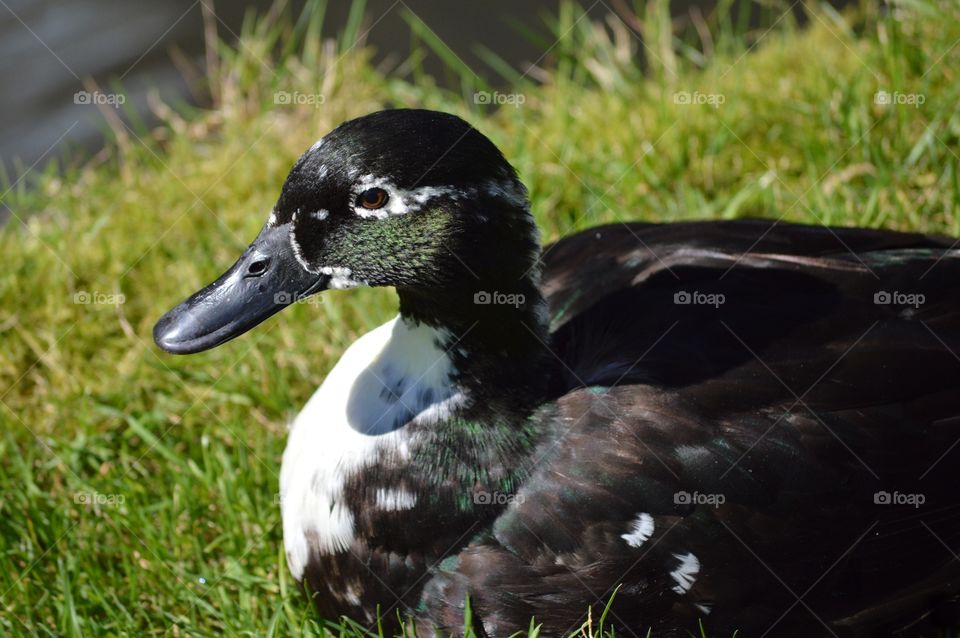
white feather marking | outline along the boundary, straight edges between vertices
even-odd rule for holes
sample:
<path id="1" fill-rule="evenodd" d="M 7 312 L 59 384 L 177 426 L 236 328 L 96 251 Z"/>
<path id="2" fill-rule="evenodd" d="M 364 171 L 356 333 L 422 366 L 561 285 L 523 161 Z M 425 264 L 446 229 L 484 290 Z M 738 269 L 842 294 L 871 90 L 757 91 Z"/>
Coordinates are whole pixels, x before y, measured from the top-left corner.
<path id="1" fill-rule="evenodd" d="M 353 209 L 357 215 L 366 219 L 372 218 L 383 219 L 393 215 L 402 215 L 421 210 L 433 199 L 445 196 L 453 199 L 476 198 L 481 190 L 486 196 L 503 199 L 511 206 L 525 210 L 529 209 L 525 187 L 515 179 L 498 181 L 492 180 L 484 183 L 479 190 L 475 187 L 426 186 L 410 189 L 401 189 L 386 178 L 366 174 L 359 180 L 354 189 L 355 196 L 370 188 L 381 188 L 389 194 L 387 202 L 382 208 L 370 210 L 356 205 Z"/>
<path id="2" fill-rule="evenodd" d="M 360 593 L 362 593 L 362 589 L 353 585 L 348 585 L 346 593 L 345 600 L 350 604 L 355 606 L 359 606 L 361 604 Z"/>
<path id="3" fill-rule="evenodd" d="M 336 581 L 331 580 L 328 584 L 328 590 L 333 597 L 342 602 L 346 602 L 351 605 L 358 606 L 361 604 L 361 595 L 363 591 L 362 583 L 358 580 L 352 582 L 348 582 L 343 585 L 343 589 L 338 589 Z"/>
<path id="4" fill-rule="evenodd" d="M 355 197 L 369 188 L 380 188 L 386 191 L 388 195 L 387 203 L 382 207 L 377 209 L 367 209 L 361 206 L 354 206 L 355 213 L 362 218 L 369 218 L 384 219 L 390 216 L 407 214 L 421 210 L 427 202 L 437 197 L 444 196 L 461 196 L 465 194 L 462 190 L 447 186 L 425 186 L 407 190 L 399 188 L 388 179 L 371 175 L 365 175 L 358 182 L 354 190 Z"/>
<path id="5" fill-rule="evenodd" d="M 388 201 L 382 208 L 370 210 L 357 205 L 353 207 L 355 214 L 364 219 L 385 219 L 390 216 L 407 214 L 421 210 L 433 199 L 443 196 L 456 200 L 477 197 L 480 189 L 488 196 L 503 199 L 512 206 L 529 211 L 525 187 L 516 179 L 492 180 L 484 183 L 479 189 L 475 187 L 427 186 L 411 189 L 400 189 L 387 179 L 368 174 L 359 179 L 354 189 L 354 198 L 369 188 L 382 188 L 388 192 Z M 302 248 L 292 231 L 290 237 L 291 247 L 297 260 L 306 271 L 313 273 L 333 274 L 335 278 L 329 285 L 333 288 L 349 288 L 367 284 L 352 278 L 348 268 L 328 267 L 313 268 L 304 258 Z M 532 252 L 530 257 L 531 271 L 538 270 L 540 255 L 539 231 L 535 223 L 530 222 Z M 316 220 L 325 220 L 330 212 L 322 209 L 309 214 Z M 298 223 L 299 209 L 293 213 L 293 223 Z M 322 165 L 320 170 L 323 175 L 327 169 Z M 545 313 L 545 306 L 538 312 Z M 352 179 L 354 173 L 349 172 Z"/>
<path id="6" fill-rule="evenodd" d="M 276 210 L 272 211 L 268 219 L 267 225 L 270 226 L 275 226 L 277 222 Z"/>
<path id="7" fill-rule="evenodd" d="M 310 148 L 308 152 L 312 152 L 317 150 L 321 147 L 324 142 L 325 138 L 321 138 L 315 142 Z"/>
<path id="8" fill-rule="evenodd" d="M 679 562 L 679 566 L 670 574 L 677 584 L 673 587 L 673 591 L 679 594 L 684 594 L 690 590 L 700 569 L 700 563 L 698 558 L 692 553 L 685 554 L 672 554 Z"/>
<path id="9" fill-rule="evenodd" d="M 655 528 L 652 516 L 648 513 L 640 513 L 633 521 L 629 532 L 621 535 L 628 545 L 635 548 L 639 548 L 642 544 L 652 536 Z"/>
<path id="10" fill-rule="evenodd" d="M 345 267 L 334 267 L 324 266 L 319 269 L 320 273 L 331 276 L 328 287 L 332 289 L 344 289 L 353 288 L 364 285 L 366 283 L 357 280 L 352 277 L 352 269 Z"/>
<path id="11" fill-rule="evenodd" d="M 455 368 L 441 345 L 450 340 L 450 335 L 421 324 L 408 323 L 398 317 L 361 337 L 350 346 L 294 421 L 283 458 L 280 481 L 281 504 L 285 545 L 289 567 L 295 579 L 301 580 L 311 555 L 345 552 L 354 540 L 354 516 L 344 501 L 343 490 L 346 479 L 388 455 L 399 462 L 409 459 L 416 442 L 403 424 L 409 422 L 431 423 L 447 417 L 467 401 L 451 379 Z M 398 497 L 392 500 L 397 504 L 409 502 Z"/>
<path id="12" fill-rule="evenodd" d="M 705 615 L 709 615 L 712 610 L 711 605 L 703 603 L 699 603 L 694 605 L 699 611 Z"/>
<path id="13" fill-rule="evenodd" d="M 315 274 L 319 274 L 320 270 L 315 268 L 312 268 L 303 256 L 301 247 L 295 236 L 295 231 L 293 228 L 289 234 L 291 248 L 298 263 L 308 272 Z"/>
<path id="14" fill-rule="evenodd" d="M 411 509 L 416 505 L 417 499 L 415 495 L 403 489 L 395 489 L 379 488 L 376 492 L 376 508 L 386 511 L 397 511 Z"/>

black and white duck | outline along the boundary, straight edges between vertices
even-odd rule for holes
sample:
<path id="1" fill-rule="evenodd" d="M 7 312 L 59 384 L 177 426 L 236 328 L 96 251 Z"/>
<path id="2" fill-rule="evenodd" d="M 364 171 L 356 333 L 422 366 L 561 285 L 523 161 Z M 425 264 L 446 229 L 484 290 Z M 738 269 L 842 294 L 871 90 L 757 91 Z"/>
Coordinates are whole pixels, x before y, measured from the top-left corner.
<path id="1" fill-rule="evenodd" d="M 283 458 L 280 489 L 286 562 L 326 618 L 346 615 L 372 624 L 378 611 L 388 623 L 400 613 L 424 634 L 461 631 L 467 598 L 480 634 L 500 637 L 542 622 L 541 635 L 560 636 L 612 601 L 607 620 L 628 635 L 685 636 L 701 619 L 712 636 L 882 635 L 919 628 L 948 615 L 960 589 L 960 493 L 956 481 L 960 426 L 960 253 L 947 238 L 874 230 L 812 227 L 765 221 L 609 225 L 568 236 L 542 250 L 523 183 L 492 142 L 456 116 L 423 110 L 387 110 L 346 122 L 318 141 L 296 162 L 264 227 L 233 268 L 162 317 L 153 333 L 160 348 L 180 355 L 212 348 L 245 332 L 297 299 L 331 288 L 390 286 L 398 292 L 399 315 L 351 344 L 295 420 Z"/>

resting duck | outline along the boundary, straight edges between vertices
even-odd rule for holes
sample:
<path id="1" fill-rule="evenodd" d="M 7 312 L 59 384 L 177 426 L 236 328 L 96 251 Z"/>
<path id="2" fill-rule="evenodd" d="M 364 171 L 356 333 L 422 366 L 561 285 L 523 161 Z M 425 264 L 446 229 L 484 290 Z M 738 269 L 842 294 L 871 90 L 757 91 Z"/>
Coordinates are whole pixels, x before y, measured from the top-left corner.
<path id="1" fill-rule="evenodd" d="M 960 493 L 956 481 L 960 427 L 960 256 L 951 239 L 885 231 L 815 227 L 760 221 L 612 225 L 589 229 L 541 249 L 524 185 L 492 142 L 456 116 L 423 110 L 386 110 L 344 123 L 313 145 L 294 165 L 266 225 L 232 269 L 165 315 L 155 326 L 154 339 L 165 351 L 184 354 L 212 348 L 244 332 L 296 300 L 333 287 L 392 286 L 399 296 L 399 316 L 352 343 L 293 423 L 280 474 L 283 530 L 288 566 L 324 616 L 396 623 L 398 614 L 424 634 L 462 631 L 467 599 L 478 634 L 502 637 L 541 623 L 541 635 L 562 636 L 610 604 L 606 623 L 629 635 L 684 636 L 700 622 L 715 636 L 883 635 L 924 626 L 948 612 L 960 589 Z"/>

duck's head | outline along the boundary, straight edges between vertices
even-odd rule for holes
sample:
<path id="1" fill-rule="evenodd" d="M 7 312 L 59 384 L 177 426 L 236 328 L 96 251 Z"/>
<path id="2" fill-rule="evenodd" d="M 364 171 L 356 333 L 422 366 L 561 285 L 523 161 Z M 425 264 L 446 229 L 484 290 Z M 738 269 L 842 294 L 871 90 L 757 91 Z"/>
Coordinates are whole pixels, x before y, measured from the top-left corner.
<path id="1" fill-rule="evenodd" d="M 387 110 L 342 123 L 302 155 L 289 174 L 267 223 L 235 264 L 217 280 L 188 298 L 161 318 L 153 330 L 157 345 L 170 352 L 184 354 L 210 349 L 245 332 L 294 301 L 327 289 L 361 286 L 393 286 L 415 298 L 430 297 L 453 303 L 470 300 L 481 290 L 509 290 L 535 272 L 540 245 L 524 189 L 515 172 L 492 142 L 457 116 L 422 110 Z"/>

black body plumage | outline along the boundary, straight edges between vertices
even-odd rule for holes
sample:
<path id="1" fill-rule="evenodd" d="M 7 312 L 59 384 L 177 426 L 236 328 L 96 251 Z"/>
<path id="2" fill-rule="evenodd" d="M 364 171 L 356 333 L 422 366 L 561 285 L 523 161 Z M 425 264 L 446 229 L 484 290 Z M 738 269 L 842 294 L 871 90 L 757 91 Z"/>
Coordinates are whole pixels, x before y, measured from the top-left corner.
<path id="1" fill-rule="evenodd" d="M 948 238 L 874 230 L 813 227 L 766 221 L 610 225 L 583 231 L 537 251 L 537 236 L 522 184 L 494 145 L 458 117 L 397 109 L 346 122 L 303 155 L 289 176 L 263 236 L 291 244 L 279 276 L 300 294 L 361 284 L 396 287 L 403 322 L 436 330 L 438 346 L 449 359 L 451 385 L 465 400 L 434 418 L 389 424 L 388 432 L 409 437 L 403 452 L 381 452 L 316 490 L 350 513 L 329 526 L 298 527 L 311 549 L 302 577 L 322 615 L 394 622 L 398 610 L 422 631 L 460 632 L 468 597 L 480 632 L 503 637 L 542 622 L 542 635 L 559 636 L 580 626 L 592 605 L 595 619 L 615 591 L 608 619 L 621 635 L 686 636 L 701 619 L 709 635 L 862 636 L 920 631 L 944 618 L 960 593 L 960 492 L 955 488 L 960 421 L 960 253 Z M 210 308 L 187 302 L 158 325 L 157 342 L 173 351 L 195 351 L 239 334 Z M 389 193 L 392 209 L 369 213 L 357 205 L 357 193 L 373 184 Z M 228 276 L 256 258 L 265 295 L 272 277 L 255 241 Z M 520 295 L 523 303 L 501 306 L 476 296 L 492 291 Z M 243 321 L 243 331 L 278 309 L 260 298 L 258 314 Z M 431 404 L 429 388 L 416 395 L 418 404 Z M 191 332 L 176 331 L 187 316 Z M 230 279 L 213 285 L 221 296 Z"/>

